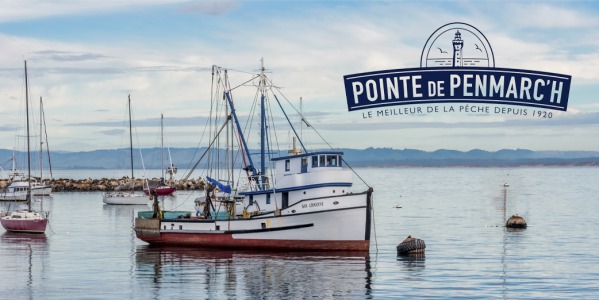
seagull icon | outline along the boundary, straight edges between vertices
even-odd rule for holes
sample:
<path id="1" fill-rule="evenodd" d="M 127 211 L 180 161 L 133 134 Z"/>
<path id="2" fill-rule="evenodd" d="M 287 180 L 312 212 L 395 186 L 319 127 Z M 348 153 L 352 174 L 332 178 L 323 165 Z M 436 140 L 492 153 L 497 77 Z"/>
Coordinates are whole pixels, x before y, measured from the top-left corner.
<path id="1" fill-rule="evenodd" d="M 475 45 L 477 50 L 479 50 L 481 53 L 482 51 L 476 43 Z"/>
<path id="2" fill-rule="evenodd" d="M 448 52 L 444 51 L 439 47 L 436 48 L 439 49 L 440 52 L 442 53 L 446 53 Z"/>

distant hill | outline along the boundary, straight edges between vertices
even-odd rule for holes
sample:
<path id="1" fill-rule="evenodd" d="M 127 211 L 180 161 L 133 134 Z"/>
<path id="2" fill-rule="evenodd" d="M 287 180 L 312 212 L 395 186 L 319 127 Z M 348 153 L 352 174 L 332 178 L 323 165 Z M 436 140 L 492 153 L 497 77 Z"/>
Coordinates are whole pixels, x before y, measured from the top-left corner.
<path id="1" fill-rule="evenodd" d="M 388 148 L 368 148 L 363 150 L 351 149 L 339 149 L 345 153 L 345 160 L 356 166 L 478 166 L 515 166 L 538 165 L 590 165 L 599 166 L 599 152 L 593 151 L 535 151 L 523 149 L 505 149 L 494 152 L 477 149 L 464 152 L 460 151 L 442 149 L 430 152 L 412 149 L 405 149 L 401 150 Z"/>
<path id="2" fill-rule="evenodd" d="M 466 151 L 461 151 L 442 149 L 431 152 L 413 149 L 371 148 L 366 149 L 334 149 L 345 153 L 345 159 L 351 166 L 364 167 L 422 166 L 426 167 L 449 166 L 471 166 L 475 167 L 496 166 L 532 166 L 555 165 L 591 166 L 599 166 L 599 151 L 535 151 L 523 149 L 505 149 L 493 152 L 477 149 Z M 130 165 L 129 149 L 115 149 L 113 150 L 100 150 L 81 152 L 69 152 L 61 151 L 51 152 L 52 164 L 53 169 L 127 169 Z M 195 149 L 191 148 L 173 148 L 169 150 L 175 166 L 183 169 L 192 167 L 206 148 Z M 161 155 L 160 148 L 143 148 L 142 153 L 145 169 L 156 169 L 160 168 Z M 0 165 L 5 171 L 10 170 L 13 151 L 0 149 Z M 141 162 L 139 150 L 134 150 L 134 164 L 137 169 L 141 168 Z M 24 153 L 16 153 L 18 168 L 23 169 L 25 158 Z M 38 169 L 38 153 L 34 153 L 31 165 Z M 168 164 L 168 153 L 165 152 L 164 163 Z M 218 155 L 225 155 L 222 149 Z M 48 165 L 46 160 L 44 168 Z M 259 152 L 255 149 L 252 153 Z"/>

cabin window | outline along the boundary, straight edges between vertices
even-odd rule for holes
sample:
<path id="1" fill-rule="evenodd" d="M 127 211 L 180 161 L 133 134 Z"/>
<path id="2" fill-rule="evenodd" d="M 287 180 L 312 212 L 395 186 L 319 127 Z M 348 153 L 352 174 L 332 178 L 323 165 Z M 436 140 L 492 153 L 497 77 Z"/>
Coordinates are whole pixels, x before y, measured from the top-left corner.
<path id="1" fill-rule="evenodd" d="M 271 194 L 266 194 L 266 204 L 270 204 L 270 197 L 271 199 L 270 195 Z"/>
<path id="2" fill-rule="evenodd" d="M 308 164 L 307 159 L 306 157 L 302 157 L 301 162 L 301 171 L 302 173 L 306 173 L 308 168 Z"/>
<path id="3" fill-rule="evenodd" d="M 325 163 L 325 157 L 324 155 L 320 155 L 319 158 L 319 166 L 323 166 L 327 165 Z"/>
<path id="4" fill-rule="evenodd" d="M 290 171 L 290 160 L 285 160 L 285 171 Z"/>
<path id="5" fill-rule="evenodd" d="M 253 205 L 254 202 L 253 195 L 249 195 L 249 205 Z"/>
<path id="6" fill-rule="evenodd" d="M 318 167 L 318 156 L 312 156 L 312 166 L 313 168 Z"/>
<path id="7" fill-rule="evenodd" d="M 327 162 L 327 166 L 337 166 L 337 156 L 335 155 L 328 155 L 326 156 Z"/>

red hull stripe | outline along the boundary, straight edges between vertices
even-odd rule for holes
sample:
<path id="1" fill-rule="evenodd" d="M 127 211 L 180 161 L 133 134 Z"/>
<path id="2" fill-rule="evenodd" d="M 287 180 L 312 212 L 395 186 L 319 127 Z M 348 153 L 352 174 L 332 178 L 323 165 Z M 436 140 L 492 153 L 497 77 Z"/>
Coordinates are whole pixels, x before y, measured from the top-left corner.
<path id="1" fill-rule="evenodd" d="M 192 234 L 178 233 L 162 233 L 157 236 L 145 236 L 138 233 L 137 237 L 142 240 L 151 244 L 160 245 L 164 245 L 183 246 L 201 248 L 217 248 L 240 249 L 260 249 L 283 250 L 316 250 L 337 251 L 341 250 L 362 251 L 368 251 L 370 242 L 367 240 L 345 240 L 341 241 L 335 240 L 300 240 L 268 239 L 234 239 L 232 234 L 200 234 L 196 233 Z"/>

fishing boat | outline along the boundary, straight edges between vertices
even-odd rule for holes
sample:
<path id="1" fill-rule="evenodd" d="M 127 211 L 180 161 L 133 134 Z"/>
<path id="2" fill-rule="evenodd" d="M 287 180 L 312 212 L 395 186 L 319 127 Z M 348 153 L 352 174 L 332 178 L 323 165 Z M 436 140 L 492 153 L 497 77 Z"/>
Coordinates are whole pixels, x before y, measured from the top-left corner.
<path id="1" fill-rule="evenodd" d="M 146 195 L 137 193 L 134 192 L 135 184 L 134 170 L 133 157 L 133 145 L 132 132 L 131 109 L 131 100 L 129 94 L 128 99 L 129 130 L 130 144 L 130 155 L 131 177 L 130 181 L 128 185 L 125 190 L 112 191 L 103 193 L 103 203 L 111 205 L 146 205 L 148 201 L 148 197 Z"/>
<path id="2" fill-rule="evenodd" d="M 16 180 L 12 181 L 8 186 L 5 191 L 0 191 L 0 201 L 26 201 L 27 194 L 29 189 L 31 188 L 33 196 L 47 196 L 51 195 L 51 187 L 41 183 L 35 178 L 27 179 L 29 178 L 23 178 Z"/>
<path id="3" fill-rule="evenodd" d="M 163 114 L 161 114 L 161 173 L 162 171 L 161 177 L 159 181 L 148 180 L 147 187 L 144 188 L 144 192 L 146 195 L 150 195 L 154 192 L 159 196 L 169 196 L 173 194 L 176 190 L 174 186 L 174 181 L 173 176 L 177 173 L 177 169 L 172 162 L 169 150 L 169 158 L 170 166 L 166 168 L 166 173 L 170 175 L 169 184 L 166 184 L 165 179 L 164 156 L 164 137 Z"/>
<path id="4" fill-rule="evenodd" d="M 32 195 L 31 180 L 29 180 L 27 189 L 26 190 L 26 196 L 27 208 L 19 210 L 6 212 L 0 219 L 0 222 L 6 231 L 13 232 L 36 233 L 44 233 L 48 222 L 48 216 L 47 212 L 37 212 L 32 209 Z M 25 96 L 26 106 L 27 149 L 28 173 L 28 177 L 31 178 L 31 162 L 30 139 L 29 116 L 29 101 L 27 71 L 27 63 L 26 60 L 24 65 L 25 71 L 25 84 L 26 98 Z"/>
<path id="5" fill-rule="evenodd" d="M 134 228 L 137 238 L 150 244 L 206 248 L 251 249 L 319 251 L 368 250 L 370 245 L 373 189 L 369 187 L 364 191 L 352 192 L 353 175 L 343 158 L 343 152 L 331 150 L 308 151 L 293 125 L 279 100 L 280 90 L 266 76 L 262 61 L 260 71 L 242 84 L 231 84 L 230 79 L 232 71 L 214 66 L 212 70 L 214 86 L 210 111 L 223 113 L 223 116 L 210 118 L 214 125 L 208 147 L 184 179 L 205 159 L 207 173 L 204 199 L 196 200 L 196 205 L 204 209 L 197 214 L 166 215 L 155 200 L 153 214 L 138 214 Z M 241 124 L 233 98 L 234 91 L 250 82 L 258 89 L 252 107 L 258 112 L 259 134 L 252 133 L 250 124 Z M 291 150 L 281 152 L 274 149 L 276 130 L 271 115 L 273 106 L 283 110 L 281 118 L 293 132 L 293 146 Z M 248 146 L 248 137 L 259 136 L 259 169 L 254 166 L 255 157 Z M 240 196 L 243 200 L 243 211 L 237 212 L 237 200 Z M 216 146 L 221 142 L 226 145 L 225 150 Z M 220 157 L 224 162 L 213 163 Z M 302 121 L 312 127 L 302 116 Z M 241 172 L 233 174 L 232 168 Z M 223 204 L 223 210 L 219 209 L 218 204 Z"/>

